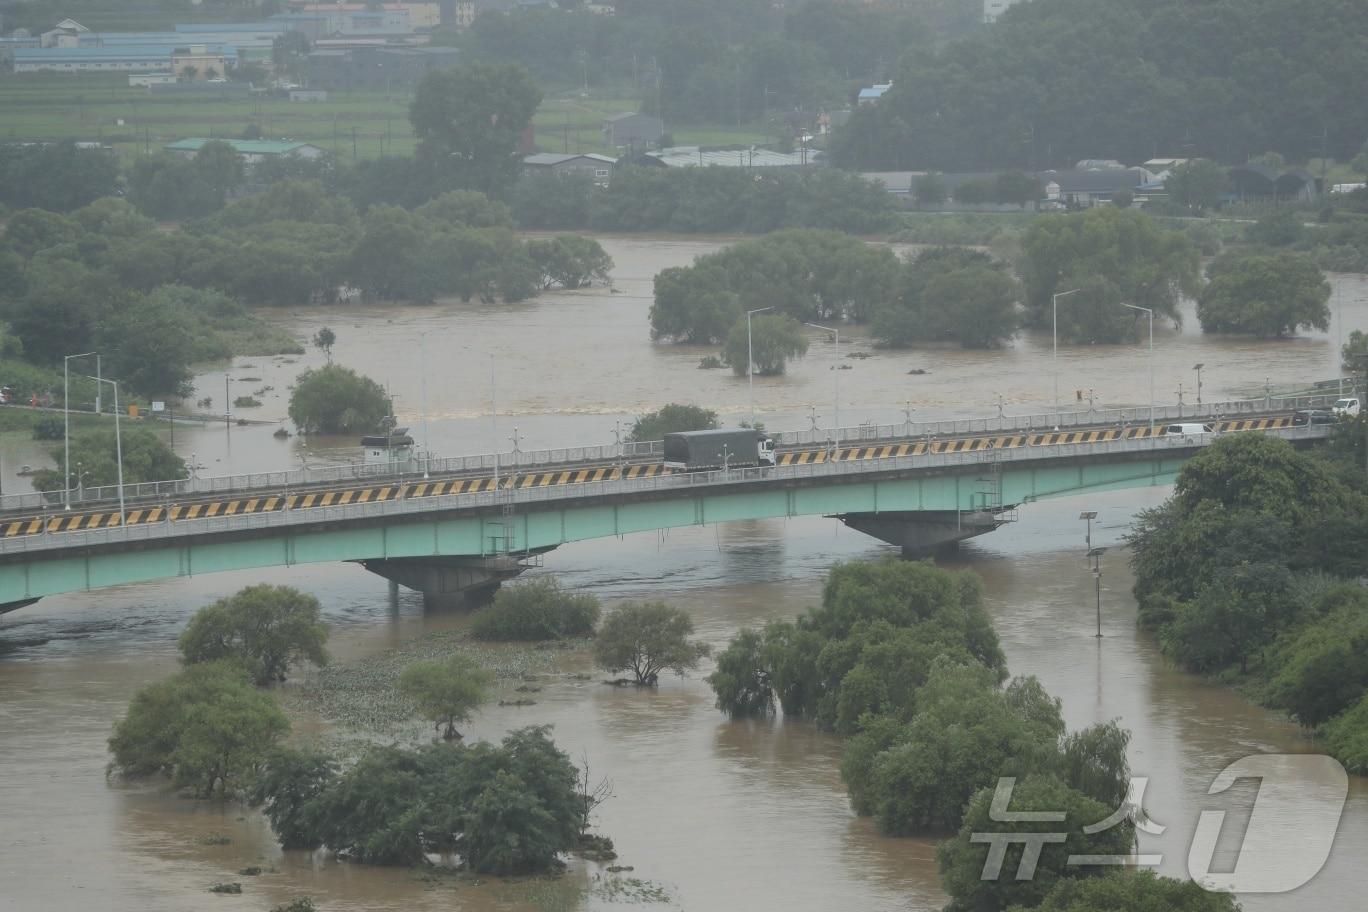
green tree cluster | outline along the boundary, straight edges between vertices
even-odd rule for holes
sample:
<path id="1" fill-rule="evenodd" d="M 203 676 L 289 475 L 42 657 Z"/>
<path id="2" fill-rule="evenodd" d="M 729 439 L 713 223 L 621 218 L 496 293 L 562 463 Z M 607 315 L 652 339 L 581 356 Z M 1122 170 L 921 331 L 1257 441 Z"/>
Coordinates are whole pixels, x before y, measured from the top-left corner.
<path id="1" fill-rule="evenodd" d="M 605 617 L 594 644 L 594 657 L 597 664 L 610 673 L 632 671 L 636 685 L 655 686 L 662 671 L 670 670 L 681 676 L 695 667 L 710 651 L 707 644 L 692 641 L 693 622 L 686 612 L 661 602 L 630 602 L 617 607 Z"/>
<path id="2" fill-rule="evenodd" d="M 905 346 L 922 343 L 952 341 L 966 347 L 991 347 L 1013 338 L 1022 322 L 1018 307 L 1020 286 L 1001 263 L 985 253 L 959 248 L 944 247 L 925 250 L 902 267 L 896 295 L 874 310 L 871 326 L 874 335 L 886 345 Z"/>
<path id="3" fill-rule="evenodd" d="M 753 365 L 754 372 L 763 375 L 782 375 L 788 358 L 804 356 L 809 346 L 801 324 L 790 315 L 763 314 L 754 316 L 749 325 L 740 318 L 727 335 L 724 347 L 724 358 L 737 376 L 746 376 Z"/>
<path id="4" fill-rule="evenodd" d="M 1082 829 L 1110 818 L 1127 799 L 1130 777 L 1126 754 L 1130 734 L 1113 722 L 1066 734 L 1059 704 L 1034 677 L 1007 679 L 1005 662 L 973 575 L 942 570 L 928 563 L 886 562 L 837 565 L 828 578 L 821 606 L 790 622 L 772 622 L 761 631 L 743 630 L 718 657 L 716 669 L 709 677 L 719 708 L 734 717 L 767 714 L 778 701 L 784 713 L 812 717 L 821 725 L 848 734 L 841 770 L 856 813 L 875 817 L 881 831 L 890 834 L 957 832 L 938 852 L 950 909 L 993 910 L 1037 905 L 1063 879 L 1093 876 L 1101 869 L 1067 865 L 1069 854 L 1129 855 L 1134 843 L 1134 826 L 1127 818 L 1092 835 Z M 1007 848 L 1003 878 L 982 877 L 991 848 L 972 834 L 988 832 L 1032 832 L 1044 829 L 1068 835 L 1065 843 L 1045 847 L 1033 881 L 1017 882 L 1010 873 L 1023 848 L 1019 842 Z M 1010 809 L 1066 811 L 1065 822 L 1006 824 L 988 815 L 1003 776 L 1014 780 Z"/>
<path id="5" fill-rule="evenodd" d="M 610 183 L 602 187 L 583 175 L 526 174 L 512 192 L 513 210 L 520 227 L 538 229 L 590 228 L 602 231 L 667 231 L 685 233 L 735 232 L 761 234 L 789 228 L 812 228 L 865 234 L 886 231 L 894 225 L 894 202 L 882 185 L 853 174 L 832 169 L 781 171 L 770 174 L 747 168 L 713 166 L 702 168 L 654 168 L 629 165 L 617 168 Z"/>
<path id="6" fill-rule="evenodd" d="M 552 741 L 546 728 L 528 728 L 509 733 L 498 747 L 483 742 L 470 746 L 447 742 L 410 749 L 396 746 L 372 748 L 345 772 L 323 755 L 281 749 L 272 756 L 251 798 L 260 805 L 285 847 L 327 850 L 364 863 L 387 865 L 422 865 L 430 852 L 455 852 L 471 870 L 481 874 L 514 875 L 546 872 L 577 840 L 582 807 L 574 766 Z"/>
<path id="7" fill-rule="evenodd" d="M 510 187 L 520 173 L 519 143 L 541 101 L 542 94 L 525 68 L 513 62 L 484 63 L 479 61 L 427 72 L 417 86 L 410 107 L 410 120 L 418 142 L 416 157 L 430 172 L 451 187 L 496 194 Z"/>
<path id="8" fill-rule="evenodd" d="M 73 141 L 51 144 L 8 144 L 0 147 L 0 204 L 11 209 L 37 208 L 57 212 L 68 212 L 88 205 L 103 197 L 111 197 L 117 189 L 119 175 L 118 162 L 113 152 L 106 149 L 79 148 Z"/>
<path id="9" fill-rule="evenodd" d="M 367 434 L 377 432 L 391 411 L 389 398 L 383 388 L 372 379 L 340 365 L 329 363 L 322 367 L 307 370 L 298 377 L 288 405 L 288 414 L 301 433 L 342 434 Z"/>
<path id="10" fill-rule="evenodd" d="M 1205 159 L 1198 159 L 1188 161 L 1173 168 L 1164 182 L 1164 189 L 1170 200 L 1178 205 L 1197 212 L 1202 212 L 1216 208 L 1230 188 L 1231 184 L 1228 172 L 1215 162 Z"/>
<path id="11" fill-rule="evenodd" d="M 114 768 L 129 776 L 168 775 L 177 786 L 191 789 L 199 798 L 217 794 L 230 795 L 248 785 L 274 744 L 291 729 L 288 720 L 270 695 L 253 687 L 244 668 L 233 662 L 212 662 L 194 665 L 168 679 L 142 688 L 134 697 L 125 716 L 115 724 L 109 743 Z"/>
<path id="12" fill-rule="evenodd" d="M 661 440 L 666 434 L 700 430 L 711 430 L 719 427 L 717 412 L 693 405 L 670 403 L 655 411 L 649 412 L 636 418 L 626 438 L 628 442 L 641 442 Z"/>
<path id="13" fill-rule="evenodd" d="M 1241 252 L 1222 255 L 1208 267 L 1209 281 L 1198 296 L 1197 315 L 1204 332 L 1250 334 L 1261 338 L 1286 336 L 1300 329 L 1328 330 L 1330 287 L 1320 269 L 1310 257 L 1292 252 Z"/>
<path id="14" fill-rule="evenodd" d="M 210 140 L 190 157 L 169 153 L 137 159 L 128 175 L 130 198 L 140 211 L 153 218 L 174 220 L 206 215 L 222 208 L 229 194 L 239 188 L 245 181 L 245 167 L 241 156 L 228 142 Z"/>
<path id="15" fill-rule="evenodd" d="M 183 479 L 186 473 L 185 464 L 152 430 L 140 427 L 121 428 L 122 472 L 124 484 Z M 117 457 L 120 442 L 113 426 L 81 431 L 72 435 L 70 446 L 71 464 L 70 483 L 73 488 L 80 487 L 86 488 L 116 485 L 119 478 L 119 463 Z M 50 452 L 57 468 L 37 471 L 32 478 L 34 489 L 40 491 L 62 491 L 66 485 L 64 474 L 66 447 L 55 447 Z"/>
<path id="16" fill-rule="evenodd" d="M 414 703 L 419 713 L 431 721 L 447 741 L 463 738 L 455 725 L 468 721 L 475 710 L 488 699 L 489 688 L 493 681 L 493 675 L 464 656 L 457 654 L 443 659 L 415 662 L 404 669 L 398 680 L 398 691 Z"/>
<path id="17" fill-rule="evenodd" d="M 1255 434 L 1241 434 L 1222 439 L 1186 464 L 1168 502 L 1139 516 L 1131 541 L 1141 625 L 1156 631 L 1165 654 L 1189 670 L 1239 681 L 1266 704 L 1286 710 L 1307 727 L 1337 732 L 1343 745 L 1365 736 L 1354 714 L 1368 687 L 1368 671 L 1360 660 L 1368 637 L 1368 594 L 1351 582 L 1368 571 L 1360 544 L 1368 534 L 1368 500 L 1342 480 L 1346 472 L 1361 475 L 1361 466 L 1338 466 L 1328 457 L 1296 451 L 1288 442 Z M 1348 752 L 1340 758 L 1362 772 L 1364 758 Z M 1362 427 L 1336 430 L 1362 436 Z"/>
<path id="18" fill-rule="evenodd" d="M 537 267 L 541 277 L 541 287 L 548 289 L 554 286 L 571 289 L 588 286 L 596 282 L 604 284 L 609 283 L 613 261 L 596 240 L 580 236 L 559 236 L 551 238 L 527 241 L 527 252 Z"/>
<path id="19" fill-rule="evenodd" d="M 932 49 L 911 48 L 901 57 L 892 88 L 876 104 L 859 107 L 834 141 L 837 164 L 860 170 L 991 170 L 1016 167 L 1031 170 L 1098 157 L 1144 162 L 1158 149 L 1183 149 L 1191 156 L 1236 163 L 1251 149 L 1271 149 L 1294 161 L 1327 154 L 1346 162 L 1361 148 L 1368 104 L 1339 69 L 1339 60 L 1356 59 L 1368 33 L 1368 14 L 1353 0 L 1218 0 L 1196 4 L 1180 0 L 1156 0 L 1139 6 L 1126 0 L 1056 0 L 1014 8 L 991 27 Z M 1147 87 L 1142 98 L 1134 94 L 1138 84 Z"/>
<path id="20" fill-rule="evenodd" d="M 1199 254 L 1185 233 L 1161 229 L 1150 217 L 1138 211 L 1108 206 L 1077 213 L 1042 216 L 1031 223 L 1023 239 L 1022 277 L 1025 285 L 1028 321 L 1034 326 L 1051 327 L 1053 295 L 1077 288 L 1078 292 L 1058 299 L 1058 336 L 1071 342 L 1116 343 L 1140 337 L 1139 312 L 1120 306 L 1124 303 L 1153 309 L 1156 322 L 1165 318 L 1180 323 L 1179 303 L 1183 294 L 1196 294 L 1200 284 Z"/>
<path id="21" fill-rule="evenodd" d="M 478 611 L 471 620 L 471 633 L 476 639 L 496 641 L 545 641 L 592 636 L 601 611 L 598 599 L 591 594 L 567 592 L 554 577 L 544 577 L 501 587 L 491 605 Z"/>
<path id="22" fill-rule="evenodd" d="M 623 0 L 610 18 L 597 15 L 580 3 L 561 2 L 559 9 L 543 7 L 482 12 L 468 31 L 446 38 L 474 57 L 493 61 L 518 60 L 546 84 L 578 89 L 606 84 L 636 85 L 644 105 L 672 122 L 750 123 L 782 111 L 814 111 L 843 104 L 857 85 L 888 78 L 901 54 L 932 48 L 935 41 L 981 28 L 983 11 L 970 0 L 921 0 L 914 4 L 850 4 L 832 0 L 812 0 L 780 7 L 758 0 L 691 0 L 681 3 L 656 0 Z"/>
<path id="23" fill-rule="evenodd" d="M 188 391 L 192 363 L 242 353 L 265 354 L 299 350 L 291 338 L 249 313 L 231 294 L 251 291 L 254 284 L 280 279 L 274 295 L 298 282 L 296 275 L 280 277 L 274 252 L 239 249 L 228 239 L 181 232 L 164 234 L 123 200 L 104 198 L 67 216 L 36 209 L 23 210 L 10 218 L 0 239 L 0 309 L 25 357 L 40 365 L 56 363 L 67 353 L 98 348 L 128 394 L 175 395 Z"/>
<path id="24" fill-rule="evenodd" d="M 667 269 L 655 276 L 655 296 L 651 311 L 652 338 L 691 343 L 723 342 L 748 310 L 769 307 L 800 322 L 836 320 L 863 323 L 880 302 L 890 300 L 896 289 L 900 262 L 887 248 L 873 247 L 849 235 L 831 231 L 789 230 L 742 242 L 716 253 L 699 256 L 692 266 Z"/>
<path id="25" fill-rule="evenodd" d="M 245 668 L 256 685 L 264 685 L 284 680 L 291 666 L 306 661 L 321 666 L 327 664 L 329 657 L 325 647 L 328 631 L 321 619 L 321 607 L 317 599 L 290 587 L 260 584 L 247 587 L 198 611 L 179 638 L 178 644 L 185 665 L 219 661 L 237 662 Z"/>

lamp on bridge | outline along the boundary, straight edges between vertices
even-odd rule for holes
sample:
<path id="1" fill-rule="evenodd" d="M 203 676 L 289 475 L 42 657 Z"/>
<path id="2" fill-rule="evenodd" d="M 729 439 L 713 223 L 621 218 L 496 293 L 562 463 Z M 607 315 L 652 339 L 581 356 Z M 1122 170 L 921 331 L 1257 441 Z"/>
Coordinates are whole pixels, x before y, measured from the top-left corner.
<path id="1" fill-rule="evenodd" d="M 1101 578 L 1100 557 L 1108 548 L 1102 547 L 1090 549 L 1087 556 L 1093 560 L 1093 574 L 1095 582 L 1096 596 L 1096 638 L 1102 638 L 1100 603 L 1100 582 Z"/>

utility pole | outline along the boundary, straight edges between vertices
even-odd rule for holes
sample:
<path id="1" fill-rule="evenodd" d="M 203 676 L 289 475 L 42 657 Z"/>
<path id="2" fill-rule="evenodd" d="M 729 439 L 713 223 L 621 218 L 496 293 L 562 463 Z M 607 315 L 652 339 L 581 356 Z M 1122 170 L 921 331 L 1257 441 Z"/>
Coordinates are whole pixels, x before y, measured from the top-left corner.
<path id="1" fill-rule="evenodd" d="M 1096 604 L 1096 632 L 1095 637 L 1099 639 L 1103 636 L 1101 626 L 1100 593 L 1100 583 L 1101 579 L 1100 558 L 1107 549 L 1103 547 L 1090 549 L 1088 556 L 1093 559 L 1093 574 L 1095 582 Z"/>

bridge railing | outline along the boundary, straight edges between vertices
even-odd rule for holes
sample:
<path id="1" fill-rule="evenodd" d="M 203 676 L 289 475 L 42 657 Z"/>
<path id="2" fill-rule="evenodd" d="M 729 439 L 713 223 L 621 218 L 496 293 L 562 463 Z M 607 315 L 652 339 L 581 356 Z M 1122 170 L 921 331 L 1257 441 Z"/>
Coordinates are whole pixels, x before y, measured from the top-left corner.
<path id="1" fill-rule="evenodd" d="M 823 428 L 773 433 L 778 446 L 821 445 L 833 441 L 841 445 L 910 438 L 956 436 L 968 434 L 997 434 L 1036 433 L 1061 428 L 1102 425 L 1126 426 L 1149 425 L 1152 410 L 1147 406 L 1112 409 L 1072 409 L 1051 413 L 869 425 L 839 428 L 835 433 Z M 1322 395 L 1306 396 L 1271 396 L 1248 400 L 1225 400 L 1194 405 L 1155 406 L 1152 420 L 1161 424 L 1226 419 L 1272 412 L 1330 408 L 1338 397 L 1336 393 L 1328 392 Z"/>
<path id="2" fill-rule="evenodd" d="M 1013 463 L 1051 458 L 1070 458 L 1112 453 L 1162 453 L 1187 451 L 1207 444 L 1221 435 L 1203 434 L 1120 440 L 1098 443 L 1009 448 L 776 467 L 755 467 L 617 480 L 423 497 L 367 503 L 182 520 L 72 532 L 44 533 L 0 539 L 0 554 L 40 552 L 78 548 L 100 544 L 190 538 L 227 532 L 270 529 L 461 510 L 525 505 L 593 496 L 630 495 L 795 479 L 813 479 L 882 474 L 902 470 Z M 1322 439 L 1330 435 L 1328 425 L 1309 425 L 1265 432 L 1291 440 Z"/>
<path id="3" fill-rule="evenodd" d="M 238 475 L 204 476 L 178 480 L 125 485 L 125 501 L 166 501 L 198 494 L 227 494 L 355 482 L 410 481 L 422 473 L 437 474 L 510 472 L 548 465 L 642 459 L 663 453 L 661 440 L 617 445 L 574 447 L 465 456 L 422 458 L 403 463 L 337 465 Z M 831 441 L 844 445 L 910 438 L 933 438 L 971 434 L 1014 434 L 1090 425 L 1136 426 L 1148 424 L 1151 417 L 1149 406 L 1118 409 L 1073 410 L 1044 414 L 855 426 L 838 429 L 834 437 L 829 429 L 779 432 L 772 435 L 779 446 L 823 445 Z M 1156 423 L 1213 420 L 1272 412 L 1331 408 L 1338 395 L 1329 391 L 1323 395 L 1209 402 L 1198 406 L 1157 406 L 1152 415 Z M 5 495 L 0 498 L 0 511 L 38 511 L 62 507 L 62 491 Z M 118 486 L 98 486 L 71 491 L 72 508 L 118 502 Z"/>

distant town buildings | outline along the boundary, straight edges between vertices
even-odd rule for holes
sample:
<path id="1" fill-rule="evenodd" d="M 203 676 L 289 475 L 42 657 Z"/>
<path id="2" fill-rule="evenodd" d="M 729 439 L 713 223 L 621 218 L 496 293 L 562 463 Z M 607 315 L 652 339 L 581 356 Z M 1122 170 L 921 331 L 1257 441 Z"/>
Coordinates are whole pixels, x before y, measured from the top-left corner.
<path id="1" fill-rule="evenodd" d="M 607 117 L 603 125 L 603 132 L 606 146 L 619 149 L 642 149 L 653 148 L 659 144 L 664 134 L 664 125 L 661 119 L 650 115 L 636 112 L 627 112 Z"/>
<path id="2" fill-rule="evenodd" d="M 559 174 L 578 173 L 590 175 L 596 183 L 607 184 L 611 179 L 617 160 L 607 156 L 596 154 L 573 154 L 537 153 L 523 157 L 524 170 L 531 172 L 548 171 Z"/>
<path id="3" fill-rule="evenodd" d="M 250 140 L 218 138 L 187 138 L 163 146 L 169 152 L 192 157 L 208 142 L 223 142 L 233 147 L 242 157 L 246 164 L 253 165 L 263 160 L 290 157 L 313 159 L 326 155 L 326 150 L 308 143 L 288 141 Z"/>

